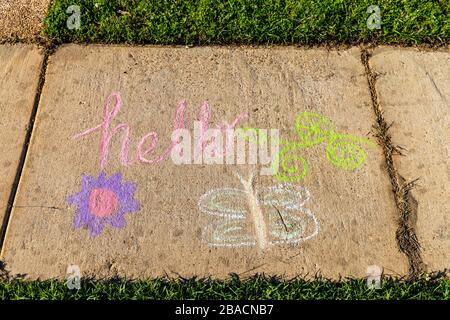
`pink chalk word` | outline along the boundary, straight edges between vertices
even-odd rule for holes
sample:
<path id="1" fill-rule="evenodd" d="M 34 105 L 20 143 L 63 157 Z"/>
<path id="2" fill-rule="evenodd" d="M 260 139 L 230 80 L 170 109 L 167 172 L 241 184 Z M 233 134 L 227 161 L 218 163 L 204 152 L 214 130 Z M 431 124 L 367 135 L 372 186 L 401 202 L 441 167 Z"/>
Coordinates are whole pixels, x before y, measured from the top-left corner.
<path id="1" fill-rule="evenodd" d="M 160 163 L 168 158 L 173 148 L 180 143 L 181 138 L 173 142 L 158 156 L 150 160 L 148 156 L 155 151 L 158 141 L 158 134 L 155 132 L 150 132 L 143 136 L 137 145 L 134 159 L 129 159 L 130 140 L 131 130 L 130 125 L 126 123 L 121 123 L 112 128 L 111 123 L 122 107 L 122 101 L 120 93 L 113 93 L 106 98 L 103 110 L 103 121 L 98 125 L 76 135 L 72 138 L 77 139 L 83 137 L 97 131 L 101 132 L 100 146 L 99 151 L 100 151 L 101 169 L 105 168 L 108 162 L 109 147 L 112 139 L 119 131 L 124 132 L 120 156 L 121 164 L 125 166 L 133 165 L 137 162 L 148 164 L 156 164 Z M 200 124 L 200 137 L 197 148 L 203 150 L 207 144 L 213 141 L 205 139 L 205 134 L 208 129 L 210 124 L 211 110 L 206 100 L 201 107 L 197 117 Z M 176 110 L 174 120 L 174 130 L 185 129 L 185 111 L 187 107 L 187 101 L 181 101 Z M 241 113 L 231 124 L 225 123 L 217 127 L 224 131 L 235 128 L 240 122 L 248 117 L 248 113 Z M 226 145 L 221 152 L 226 153 Z"/>

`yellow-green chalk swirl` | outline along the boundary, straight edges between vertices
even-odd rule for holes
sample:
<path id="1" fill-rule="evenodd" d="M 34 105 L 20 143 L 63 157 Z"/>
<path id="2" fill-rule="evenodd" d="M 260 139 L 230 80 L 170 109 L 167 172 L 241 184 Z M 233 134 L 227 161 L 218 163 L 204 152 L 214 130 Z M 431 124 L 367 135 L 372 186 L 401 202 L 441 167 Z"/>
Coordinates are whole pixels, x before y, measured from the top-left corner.
<path id="1" fill-rule="evenodd" d="M 276 171 L 275 178 L 282 182 L 296 182 L 304 179 L 309 171 L 309 165 L 306 159 L 298 154 L 298 150 L 302 147 L 298 144 L 294 143 L 289 143 L 280 150 L 276 158 L 272 163 L 275 167 L 278 163 L 278 168 L 274 167 L 273 168 L 274 173 Z"/>
<path id="2" fill-rule="evenodd" d="M 365 150 L 361 147 L 361 143 L 366 143 L 363 139 L 349 135 L 344 135 L 334 134 L 331 138 L 326 148 L 326 154 L 327 158 L 330 162 L 337 167 L 344 169 L 350 170 L 354 170 L 362 166 L 366 158 L 366 154 Z"/>
<path id="3" fill-rule="evenodd" d="M 319 114 L 311 112 L 300 112 L 296 117 L 295 123 L 297 134 L 299 138 L 299 142 L 296 143 L 302 147 L 310 147 L 318 144 L 328 140 L 329 136 L 333 134 L 334 130 L 334 127 L 331 121 L 327 118 Z"/>

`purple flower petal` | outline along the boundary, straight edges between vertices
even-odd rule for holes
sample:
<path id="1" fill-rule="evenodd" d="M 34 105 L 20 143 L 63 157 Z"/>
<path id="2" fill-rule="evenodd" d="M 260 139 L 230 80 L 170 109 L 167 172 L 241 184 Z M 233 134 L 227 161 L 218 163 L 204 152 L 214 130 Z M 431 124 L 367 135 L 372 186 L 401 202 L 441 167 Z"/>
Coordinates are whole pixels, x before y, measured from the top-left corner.
<path id="1" fill-rule="evenodd" d="M 122 177 L 120 173 L 117 173 L 113 175 L 108 179 L 108 183 L 112 185 L 115 185 L 120 186 L 122 179 Z"/>
<path id="2" fill-rule="evenodd" d="M 122 208 L 125 213 L 130 213 L 135 212 L 140 210 L 140 205 L 136 200 L 132 199 L 124 205 L 123 208 Z"/>
<path id="3" fill-rule="evenodd" d="M 78 229 L 83 227 L 85 223 L 84 221 L 85 221 L 83 214 L 84 213 L 77 210 L 77 212 L 74 218 L 73 223 L 74 227 Z"/>
<path id="4" fill-rule="evenodd" d="M 72 195 L 68 197 L 67 196 L 66 202 L 70 204 L 78 204 L 79 198 L 80 198 L 79 194 L 76 194 Z"/>
<path id="5" fill-rule="evenodd" d="M 85 175 L 83 175 L 82 178 L 82 189 L 81 193 L 85 193 L 89 191 L 92 188 L 96 181 L 94 177 L 89 176 Z"/>
<path id="6" fill-rule="evenodd" d="M 90 231 L 90 232 L 93 237 L 97 237 L 103 230 L 104 229 L 104 225 L 103 220 L 97 219 L 93 219 L 91 223 L 87 225 Z"/>
<path id="7" fill-rule="evenodd" d="M 126 225 L 126 221 L 123 215 L 116 215 L 112 217 L 109 217 L 108 221 L 111 226 L 118 228 L 124 228 Z"/>

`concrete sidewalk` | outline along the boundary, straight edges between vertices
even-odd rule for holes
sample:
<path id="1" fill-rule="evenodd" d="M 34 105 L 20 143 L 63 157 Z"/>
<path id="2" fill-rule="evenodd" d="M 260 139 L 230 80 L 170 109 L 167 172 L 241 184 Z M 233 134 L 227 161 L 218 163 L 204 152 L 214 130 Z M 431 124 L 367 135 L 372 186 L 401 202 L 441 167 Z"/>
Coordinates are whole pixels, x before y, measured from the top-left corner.
<path id="1" fill-rule="evenodd" d="M 65 45 L 50 56 L 33 132 L 2 249 L 2 258 L 11 274 L 24 274 L 31 278 L 65 278 L 67 265 L 78 265 L 84 276 L 105 277 L 205 276 L 224 277 L 233 272 L 245 276 L 260 273 L 291 276 L 320 274 L 330 278 L 367 276 L 369 266 L 380 266 L 386 275 L 403 276 L 408 273 L 409 259 L 398 247 L 396 236 L 402 213 L 393 195 L 382 146 L 376 138 L 373 99 L 359 48 L 339 51 L 287 47 L 259 48 L 229 48 L 225 47 L 179 48 Z M 428 272 L 450 267 L 448 203 L 450 173 L 449 160 L 449 89 L 450 54 L 446 52 L 421 52 L 411 49 L 377 48 L 369 62 L 372 73 L 377 74 L 376 91 L 387 122 L 395 121 L 390 131 L 394 142 L 406 148 L 405 156 L 396 156 L 394 166 L 401 182 L 420 178 L 418 186 L 411 191 L 408 219 L 422 246 L 422 257 Z M 278 156 L 287 165 L 296 165 L 297 170 L 281 166 L 278 176 L 260 175 L 263 165 L 175 164 L 165 151 L 170 150 L 173 127 L 182 124 L 194 133 L 194 119 L 202 119 L 212 127 L 225 123 L 247 128 L 278 129 L 284 144 Z M 22 60 L 36 75 L 18 89 L 1 84 L 1 93 L 10 93 L 11 100 L 20 95 L 13 90 L 21 90 L 34 97 L 42 56 Z M 10 147 L 10 127 L 0 127 L 2 145 Z M 10 177 L 2 191 L 6 196 L 0 206 L 6 207 L 12 184 Z M 23 47 L 2 47 L 13 56 L 20 54 Z M 13 170 L 18 166 L 19 145 L 11 161 Z M 4 122 L 18 121 L 16 115 L 6 113 Z M 32 102 L 27 100 L 24 115 L 30 117 Z M 5 79 L 4 62 L 0 61 L 1 79 Z"/>
<path id="2" fill-rule="evenodd" d="M 0 109 L 1 113 L 0 130 L 1 151 L 0 156 L 0 221 L 4 222 L 4 215 L 17 172 L 24 143 L 32 111 L 34 101 L 36 94 L 42 62 L 42 58 L 37 47 L 25 45 L 5 45 L 0 47 Z"/>
<path id="3" fill-rule="evenodd" d="M 418 179 L 416 186 L 412 191 L 412 212 L 417 224 L 417 236 L 423 249 L 422 253 L 424 261 L 430 270 L 441 270 L 450 267 L 450 82 L 450 54 L 446 52 L 420 52 L 415 50 L 380 48 L 375 51 L 371 61 L 373 69 L 379 74 L 377 88 L 386 121 L 392 124 L 392 134 L 397 144 L 404 147 L 404 156 L 397 157 L 395 164 L 400 175 L 407 181 Z"/>

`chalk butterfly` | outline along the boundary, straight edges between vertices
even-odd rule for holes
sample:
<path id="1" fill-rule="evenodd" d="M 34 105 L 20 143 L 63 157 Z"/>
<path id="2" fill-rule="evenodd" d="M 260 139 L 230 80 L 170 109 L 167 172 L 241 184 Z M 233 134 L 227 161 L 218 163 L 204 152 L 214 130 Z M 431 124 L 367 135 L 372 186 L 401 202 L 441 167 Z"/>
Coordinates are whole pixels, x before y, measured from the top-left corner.
<path id="1" fill-rule="evenodd" d="M 320 230 L 319 222 L 310 209 L 303 206 L 310 200 L 310 192 L 303 187 L 288 183 L 284 183 L 269 187 L 263 187 L 259 189 L 255 188 L 254 175 L 246 182 L 238 175 L 244 187 L 243 189 L 233 188 L 221 188 L 211 190 L 200 197 L 198 204 L 199 210 L 204 213 L 216 217 L 215 221 L 206 226 L 203 231 L 203 240 L 212 246 L 223 247 L 257 246 L 264 250 L 267 246 L 287 244 L 297 244 L 308 240 L 316 236 Z"/>

